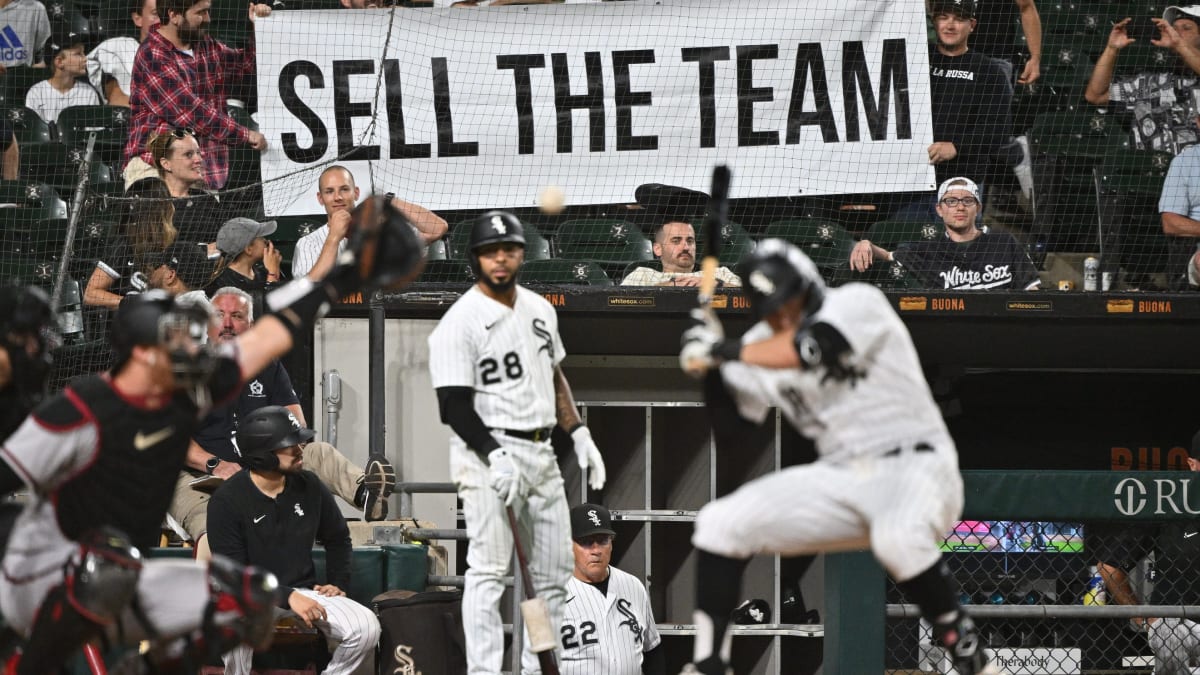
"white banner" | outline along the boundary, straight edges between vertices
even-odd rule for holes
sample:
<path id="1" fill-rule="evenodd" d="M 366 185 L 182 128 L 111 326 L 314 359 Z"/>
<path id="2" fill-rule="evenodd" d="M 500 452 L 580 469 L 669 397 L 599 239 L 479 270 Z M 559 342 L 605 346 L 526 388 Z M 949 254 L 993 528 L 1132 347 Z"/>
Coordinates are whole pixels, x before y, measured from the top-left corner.
<path id="1" fill-rule="evenodd" d="M 712 165 L 730 164 L 733 198 L 930 190 L 936 187 L 925 149 L 932 142 L 927 41 L 923 3 L 912 0 L 759 0 L 750 4 L 717 0 L 662 0 L 654 3 L 632 2 L 480 8 L 278 12 L 256 22 L 260 128 L 270 143 L 261 164 L 267 215 L 318 213 L 315 173 L 341 156 L 365 192 L 390 192 L 433 209 L 534 206 L 542 186 L 561 185 L 568 204 L 631 202 L 637 184 L 663 182 L 708 191 Z"/>

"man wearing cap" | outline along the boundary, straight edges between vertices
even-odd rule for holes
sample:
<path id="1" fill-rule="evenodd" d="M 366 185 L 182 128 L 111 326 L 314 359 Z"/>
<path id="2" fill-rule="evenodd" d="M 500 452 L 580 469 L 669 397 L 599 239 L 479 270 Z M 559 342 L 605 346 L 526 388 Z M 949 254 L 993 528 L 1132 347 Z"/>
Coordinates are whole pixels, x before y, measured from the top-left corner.
<path id="1" fill-rule="evenodd" d="M 86 58 L 83 42 L 76 34 L 52 38 L 45 45 L 45 63 L 50 69 L 51 77 L 35 84 L 26 93 L 25 106 L 34 111 L 49 124 L 54 124 L 60 112 L 67 107 L 86 105 L 99 105 L 101 101 L 98 93 L 86 79 L 81 79 L 86 73 Z"/>
<path id="2" fill-rule="evenodd" d="M 350 213 L 360 197 L 360 192 L 350 171 L 343 166 L 334 165 L 325 169 L 319 176 L 317 199 L 327 213 L 327 223 L 301 238 L 296 244 L 292 261 L 292 274 L 295 279 L 306 275 L 311 279 L 319 279 L 331 269 L 339 253 L 344 250 L 349 232 Z M 444 236 L 448 228 L 446 221 L 424 207 L 398 199 L 392 195 L 392 205 L 405 216 L 426 246 Z"/>
<path id="3" fill-rule="evenodd" d="M 934 143 L 927 149 L 929 163 L 934 165 L 939 183 L 953 176 L 965 176 L 977 182 L 985 181 L 993 157 L 1011 136 L 1011 88 L 1002 69 L 988 56 L 969 48 L 968 41 L 976 25 L 976 0 L 932 0 L 931 10 L 937 42 L 930 46 L 931 104 Z"/>
<path id="4" fill-rule="evenodd" d="M 680 187 L 658 184 L 647 184 L 638 187 L 634 194 L 639 204 L 655 221 L 653 251 L 660 261 L 661 270 L 648 266 L 639 266 L 624 277 L 620 285 L 639 286 L 694 287 L 699 285 L 701 273 L 696 267 L 696 237 L 694 228 L 690 221 L 702 218 L 709 197 L 704 193 Z M 741 287 L 741 280 L 727 267 L 722 266 L 717 269 L 718 286 Z"/>
<path id="5" fill-rule="evenodd" d="M 345 595 L 350 583 L 352 550 L 349 530 L 331 493 L 315 474 L 304 469 L 304 448 L 315 436 L 290 411 L 277 405 L 256 410 L 242 420 L 237 435 L 245 469 L 235 474 L 217 489 L 208 505 L 210 541 L 214 552 L 240 563 L 256 565 L 275 573 L 280 583 L 279 606 L 293 611 L 305 624 L 340 642 L 324 672 L 333 675 L 350 675 L 374 651 L 380 635 L 380 625 L 373 612 Z M 249 675 L 252 650 L 243 646 L 223 655 L 227 675 Z M 318 540 L 326 551 L 326 584 L 318 583 L 311 550 Z"/>
<path id="6" fill-rule="evenodd" d="M 1133 114 L 1133 133 L 1138 148 L 1176 153 L 1200 140 L 1192 120 L 1197 116 L 1193 94 L 1200 81 L 1200 5 L 1169 6 L 1161 18 L 1151 18 L 1160 36 L 1149 41 L 1152 45 L 1170 50 L 1178 56 L 1180 63 L 1173 67 L 1167 62 L 1158 68 L 1145 70 L 1129 77 L 1114 80 L 1114 71 L 1121 51 L 1138 40 L 1129 35 L 1130 16 L 1113 25 L 1103 51 L 1096 62 L 1085 92 L 1086 101 L 1102 106 L 1116 103 Z"/>
<path id="7" fill-rule="evenodd" d="M 981 205 L 978 185 L 968 178 L 956 177 L 944 182 L 939 188 L 936 209 L 944 224 L 944 236 L 930 241 L 906 242 L 892 253 L 864 239 L 858 242 L 850 254 L 850 265 L 853 270 L 863 273 L 877 260 L 894 261 L 931 289 L 958 290 L 1035 290 L 1041 286 L 1037 271 L 1023 246 L 1010 234 L 1002 232 L 994 233 L 976 226 L 976 219 Z"/>
<path id="8" fill-rule="evenodd" d="M 217 264 L 215 274 L 205 290 L 214 291 L 219 288 L 233 286 L 249 292 L 255 299 L 255 309 L 261 312 L 265 294 L 280 285 L 282 281 L 281 269 L 282 255 L 266 237 L 274 233 L 277 226 L 275 221 L 259 222 L 247 217 L 236 217 L 224 222 L 218 233 L 216 244 L 221 256 Z"/>
<path id="9" fill-rule="evenodd" d="M 560 672 L 565 675 L 662 675 L 665 671 L 665 661 L 648 594 L 643 583 L 633 576 L 610 565 L 615 534 L 608 509 L 597 504 L 585 503 L 570 509 L 574 560 L 573 575 L 568 583 L 565 609 L 560 634 L 562 657 Z"/>
<path id="10" fill-rule="evenodd" d="M 1197 567 L 1200 553 L 1200 520 L 1162 522 L 1157 528 L 1127 527 L 1114 534 L 1097 553 L 1097 569 L 1103 579 L 1110 603 L 1130 605 L 1145 604 L 1177 606 L 1195 605 L 1200 597 L 1200 571 Z M 1136 617 L 1129 620 L 1134 627 L 1146 632 L 1149 645 L 1155 656 L 1154 674 L 1159 675 L 1190 675 L 1196 662 L 1200 661 L 1200 622 L 1190 619 L 1176 618 Z M 1153 553 L 1153 584 L 1150 597 L 1140 600 L 1130 584 L 1127 570 L 1135 569 L 1149 553 Z M 1188 472 L 1200 472 L 1200 431 L 1192 437 L 1190 456 L 1186 460 Z"/>

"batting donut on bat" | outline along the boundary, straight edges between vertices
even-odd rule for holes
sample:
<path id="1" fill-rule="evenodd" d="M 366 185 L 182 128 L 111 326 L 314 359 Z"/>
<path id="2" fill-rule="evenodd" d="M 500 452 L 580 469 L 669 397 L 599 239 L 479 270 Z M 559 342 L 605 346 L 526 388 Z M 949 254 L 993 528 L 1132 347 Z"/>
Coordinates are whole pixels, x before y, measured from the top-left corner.
<path id="1" fill-rule="evenodd" d="M 587 470 L 590 488 L 598 491 L 604 484 L 606 467 L 587 427 L 581 423 L 567 381 L 559 366 L 565 356 L 554 309 L 543 297 L 517 284 L 524 257 L 525 238 L 520 220 L 505 211 L 491 211 L 474 220 L 469 242 L 469 261 L 478 281 L 449 309 L 429 337 L 431 379 L 438 397 L 441 419 L 455 432 L 450 443 L 450 470 L 462 502 L 469 539 L 463 606 L 469 674 L 500 674 L 504 645 L 498 605 L 513 552 L 513 538 L 506 521 L 506 506 L 514 511 L 528 555 L 532 583 L 550 615 L 537 620 L 556 635 L 572 564 L 569 514 L 563 482 L 549 437 L 555 424 L 570 433 L 581 469 Z M 522 662 L 523 673 L 539 673 L 539 660 L 526 638 Z M 553 639 L 543 646 L 553 651 Z"/>
<path id="2" fill-rule="evenodd" d="M 750 430 L 764 422 L 771 407 L 777 407 L 794 430 L 815 441 L 819 460 L 761 477 L 704 507 L 698 515 L 692 542 L 698 550 L 694 659 L 683 672 L 726 675 L 730 657 L 728 618 L 739 598 L 741 578 L 747 560 L 758 552 L 797 556 L 822 552 L 869 549 L 920 611 L 962 675 L 1000 673 L 987 659 L 974 624 L 958 604 L 955 585 L 941 562 L 939 539 L 960 516 L 964 497 L 956 449 L 925 380 L 911 337 L 881 290 L 860 282 L 827 289 L 815 264 L 796 247 L 780 239 L 766 239 L 737 267 L 758 322 L 740 338 L 726 339 L 720 322 L 706 302 L 692 314 L 697 323 L 683 334 L 682 369 L 702 378 L 718 452 L 745 452 Z M 719 220 L 724 208 L 718 203 L 709 210 Z"/>

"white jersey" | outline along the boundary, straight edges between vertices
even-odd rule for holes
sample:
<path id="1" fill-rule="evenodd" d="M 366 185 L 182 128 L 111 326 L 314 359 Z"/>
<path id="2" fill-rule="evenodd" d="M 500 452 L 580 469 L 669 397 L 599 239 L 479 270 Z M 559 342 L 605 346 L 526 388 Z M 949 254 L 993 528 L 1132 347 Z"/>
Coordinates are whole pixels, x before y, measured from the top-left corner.
<path id="1" fill-rule="evenodd" d="M 856 383 L 825 379 L 825 369 L 769 369 L 750 366 L 736 361 L 721 365 L 721 374 L 733 394 L 742 417 L 761 423 L 771 406 L 777 406 L 795 429 L 815 441 L 820 456 L 872 454 L 906 444 L 949 437 L 938 407 L 933 400 L 908 331 L 879 288 L 858 282 L 826 290 L 822 307 L 806 321 L 810 324 L 825 323 L 837 329 L 851 346 L 850 361 L 863 375 Z M 772 333 L 764 322 L 751 327 L 742 340 L 748 343 L 764 339 Z"/>
<path id="2" fill-rule="evenodd" d="M 610 565 L 610 575 L 606 594 L 602 595 L 597 588 L 572 576 L 568 585 L 560 636 L 561 658 L 560 671 L 562 675 L 640 675 L 644 652 L 650 651 L 660 644 L 661 639 L 656 626 L 646 588 L 637 578 Z"/>
<path id="3" fill-rule="evenodd" d="M 474 408 L 487 427 L 526 431 L 553 426 L 556 422 L 555 392 L 552 372 L 565 356 L 554 308 L 543 297 L 518 285 L 514 307 L 510 308 L 484 294 L 476 284 L 453 304 L 428 338 L 430 353 L 430 370 L 433 387 L 470 387 L 475 390 Z"/>

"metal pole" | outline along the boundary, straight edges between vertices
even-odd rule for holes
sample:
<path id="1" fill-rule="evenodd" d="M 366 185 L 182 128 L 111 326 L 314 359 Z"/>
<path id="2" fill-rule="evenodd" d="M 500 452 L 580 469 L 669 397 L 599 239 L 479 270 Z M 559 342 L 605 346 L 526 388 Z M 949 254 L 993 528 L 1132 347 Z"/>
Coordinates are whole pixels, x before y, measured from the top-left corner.
<path id="1" fill-rule="evenodd" d="M 96 132 L 90 132 L 83 160 L 78 166 L 78 181 L 75 189 L 69 214 L 67 230 L 55 280 L 52 291 L 51 306 L 57 309 L 61 300 L 62 292 L 73 248 L 73 244 L 87 189 L 90 179 L 90 166 L 93 154 L 96 137 Z"/>
<path id="2" fill-rule="evenodd" d="M 322 387 L 324 391 L 325 413 L 324 435 L 326 442 L 337 447 L 338 430 L 337 428 L 342 398 L 340 373 L 335 369 L 324 372 L 322 379 Z"/>
<path id="3" fill-rule="evenodd" d="M 376 294 L 372 294 L 369 303 L 369 420 L 369 453 L 386 456 L 385 444 L 386 428 L 385 376 L 386 372 L 385 349 L 385 314 L 383 305 Z"/>

